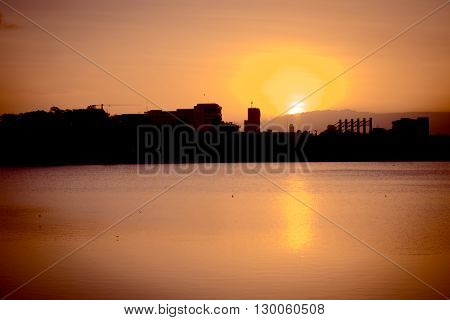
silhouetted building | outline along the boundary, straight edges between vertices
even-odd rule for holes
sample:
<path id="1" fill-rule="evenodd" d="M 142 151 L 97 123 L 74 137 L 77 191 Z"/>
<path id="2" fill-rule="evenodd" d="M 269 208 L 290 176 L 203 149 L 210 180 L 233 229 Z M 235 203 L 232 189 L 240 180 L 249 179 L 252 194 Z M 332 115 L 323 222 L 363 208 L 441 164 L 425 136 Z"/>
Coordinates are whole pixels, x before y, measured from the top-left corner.
<path id="1" fill-rule="evenodd" d="M 429 136 L 429 117 L 420 117 L 416 119 L 404 118 L 392 122 L 392 132 L 394 135 L 406 137 L 425 137 Z"/>
<path id="2" fill-rule="evenodd" d="M 168 125 L 174 125 L 183 124 L 191 126 L 199 130 L 208 130 L 214 127 L 221 131 L 234 132 L 239 130 L 239 126 L 230 122 L 223 122 L 222 119 L 221 106 L 214 103 L 195 104 L 194 108 L 186 109 L 176 109 L 176 111 L 151 110 L 146 112 L 145 115 L 148 119 L 149 123 L 157 126 Z"/>
<path id="3" fill-rule="evenodd" d="M 291 133 L 295 133 L 295 128 L 293 124 L 290 124 L 289 127 L 289 132 Z"/>
<path id="4" fill-rule="evenodd" d="M 259 108 L 258 108 L 250 107 L 252 108 L 248 108 L 248 119 L 244 121 L 244 131 L 247 132 L 260 132 L 260 112 Z"/>
<path id="5" fill-rule="evenodd" d="M 167 125 L 186 124 L 197 128 L 209 125 L 217 125 L 222 124 L 222 120 L 221 107 L 217 104 L 210 103 L 212 104 L 198 104 L 191 109 L 178 109 L 175 111 L 151 110 L 145 113 L 149 118 L 150 122 L 155 125 Z"/>
<path id="6" fill-rule="evenodd" d="M 194 107 L 194 128 L 204 127 L 208 125 L 218 125 L 222 123 L 222 116 L 221 112 L 222 108 L 217 104 L 212 103 L 198 104 Z"/>

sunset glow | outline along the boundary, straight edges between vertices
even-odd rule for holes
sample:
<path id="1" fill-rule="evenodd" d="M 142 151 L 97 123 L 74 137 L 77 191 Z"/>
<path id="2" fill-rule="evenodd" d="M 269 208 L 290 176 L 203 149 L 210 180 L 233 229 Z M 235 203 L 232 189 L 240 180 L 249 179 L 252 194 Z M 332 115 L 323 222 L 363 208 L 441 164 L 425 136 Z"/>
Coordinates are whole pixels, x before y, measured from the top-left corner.
<path id="1" fill-rule="evenodd" d="M 252 54 L 239 58 L 239 67 L 233 77 L 233 90 L 236 97 L 243 104 L 251 97 L 259 102 L 263 107 L 264 112 L 273 115 L 284 112 L 294 103 L 302 99 L 326 81 L 342 70 L 341 64 L 335 59 L 323 56 L 301 47 L 273 45 L 274 49 L 266 48 Z M 340 79 L 320 92 L 308 98 L 305 102 L 317 109 L 336 106 L 346 95 L 347 79 Z M 304 104 L 298 104 L 289 113 L 296 113 L 303 112 Z"/>
<path id="2" fill-rule="evenodd" d="M 448 110 L 448 40 L 447 16 L 444 10 L 400 40 L 322 89 L 317 89 L 436 5 L 430 1 L 411 1 L 406 12 L 401 2 L 370 3 L 363 5 L 354 0 L 346 0 L 344 4 L 324 5 L 320 2 L 290 1 L 281 6 L 277 1 L 246 1 L 238 4 L 197 0 L 194 5 L 188 2 L 135 1 L 118 2 L 111 6 L 105 1 L 56 2 L 44 0 L 37 3 L 30 1 L 19 2 L 18 9 L 122 81 L 143 94 L 138 94 L 76 54 L 5 7 L 0 8 L 3 22 L 0 26 L 0 68 L 0 113 L 32 111 L 38 108 L 46 110 L 55 105 L 65 109 L 101 103 L 115 105 L 107 110 L 112 114 L 139 113 L 154 107 L 144 96 L 166 109 L 189 108 L 199 102 L 216 102 L 223 107 L 224 118 L 235 121 L 243 121 L 247 105 L 253 100 L 267 119 L 283 112 L 293 103 L 314 92 L 305 102 L 304 111 L 347 109 L 376 112 L 422 111 L 424 107 L 434 111 Z M 299 107 L 290 113 L 303 112 Z"/>

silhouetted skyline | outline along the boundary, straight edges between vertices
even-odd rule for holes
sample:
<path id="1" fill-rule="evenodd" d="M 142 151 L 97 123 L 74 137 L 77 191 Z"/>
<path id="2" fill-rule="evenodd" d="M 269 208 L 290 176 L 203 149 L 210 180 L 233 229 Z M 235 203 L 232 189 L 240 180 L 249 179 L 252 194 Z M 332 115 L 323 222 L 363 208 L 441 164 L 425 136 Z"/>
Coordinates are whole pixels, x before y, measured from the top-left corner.
<path id="1" fill-rule="evenodd" d="M 335 161 L 386 161 L 450 160 L 450 136 L 429 136 L 429 119 L 424 116 L 416 119 L 402 118 L 392 122 L 392 129 L 373 128 L 373 118 L 335 119 L 324 132 L 296 127 L 290 123 L 288 133 L 282 126 L 276 130 L 259 128 L 260 109 L 251 106 L 248 110 L 248 119 L 240 132 L 238 125 L 223 120 L 221 107 L 218 103 L 207 104 L 198 104 L 191 108 L 178 109 L 174 111 L 151 110 L 141 114 L 127 114 L 111 116 L 100 106 L 91 105 L 85 109 L 63 110 L 53 106 L 49 112 L 38 111 L 16 115 L 8 114 L 0 116 L 0 147 L 3 155 L 1 162 L 8 165 L 29 164 L 114 163 L 187 163 L 210 162 L 278 162 Z"/>

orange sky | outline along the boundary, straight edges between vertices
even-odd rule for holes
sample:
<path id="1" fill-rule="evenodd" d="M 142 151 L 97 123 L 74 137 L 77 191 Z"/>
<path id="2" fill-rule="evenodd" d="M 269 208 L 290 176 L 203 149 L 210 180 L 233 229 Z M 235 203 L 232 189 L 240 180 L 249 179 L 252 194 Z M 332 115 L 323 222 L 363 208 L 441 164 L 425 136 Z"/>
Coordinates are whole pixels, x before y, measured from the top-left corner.
<path id="1" fill-rule="evenodd" d="M 215 101 L 222 105 L 225 120 L 239 121 L 246 117 L 246 109 L 252 100 L 261 107 L 264 118 L 276 115 L 382 43 L 441 4 L 443 0 L 325 1 L 278 0 L 224 1 L 203 0 L 191 1 L 154 1 L 150 0 L 108 1 L 63 1 L 51 0 L 33 1 L 9 0 L 8 3 L 165 108 L 190 107 L 199 102 Z M 349 108 L 361 111 L 389 112 L 394 111 L 450 111 L 450 5 L 439 12 L 326 88 L 305 101 L 304 111 Z M 144 112 L 149 103 L 41 31 L 0 3 L 0 113 L 28 111 L 55 105 L 65 108 L 79 107 L 96 103 L 117 104 L 109 109 L 110 113 Z"/>

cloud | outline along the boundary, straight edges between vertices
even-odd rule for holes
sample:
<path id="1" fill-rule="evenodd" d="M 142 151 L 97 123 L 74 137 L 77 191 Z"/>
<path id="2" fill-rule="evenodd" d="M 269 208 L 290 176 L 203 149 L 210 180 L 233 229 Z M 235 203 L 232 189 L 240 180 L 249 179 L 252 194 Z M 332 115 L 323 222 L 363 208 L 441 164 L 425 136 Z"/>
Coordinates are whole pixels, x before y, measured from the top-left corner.
<path id="1" fill-rule="evenodd" d="M 0 13 L 0 30 L 7 30 L 16 29 L 19 27 L 15 24 L 5 23 L 3 20 L 3 16 L 1 11 Z"/>

